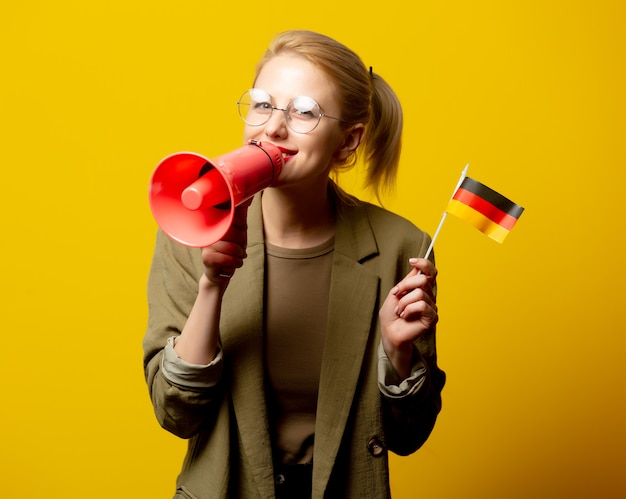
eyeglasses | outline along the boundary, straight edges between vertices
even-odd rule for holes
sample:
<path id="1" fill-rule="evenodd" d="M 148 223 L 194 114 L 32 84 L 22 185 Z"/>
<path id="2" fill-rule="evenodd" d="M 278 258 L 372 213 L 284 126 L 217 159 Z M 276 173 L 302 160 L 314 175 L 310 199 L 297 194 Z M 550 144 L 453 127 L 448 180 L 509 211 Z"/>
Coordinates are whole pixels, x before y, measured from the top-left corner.
<path id="1" fill-rule="evenodd" d="M 240 116 L 246 124 L 253 126 L 260 126 L 268 122 L 274 110 L 281 111 L 284 113 L 287 126 L 296 133 L 306 134 L 314 130 L 318 125 L 323 117 L 341 121 L 341 119 L 323 114 L 321 108 L 317 102 L 310 97 L 304 96 L 295 97 L 289 101 L 286 108 L 279 108 L 273 105 L 271 96 L 263 90 L 254 88 L 245 92 L 241 97 L 237 103 Z"/>

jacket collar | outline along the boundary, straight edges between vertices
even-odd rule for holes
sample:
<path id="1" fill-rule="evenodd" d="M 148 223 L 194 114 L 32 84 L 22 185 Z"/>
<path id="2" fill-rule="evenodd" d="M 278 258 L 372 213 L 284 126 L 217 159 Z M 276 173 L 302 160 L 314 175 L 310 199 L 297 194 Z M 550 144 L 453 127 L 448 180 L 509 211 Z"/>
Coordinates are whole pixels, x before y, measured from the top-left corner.
<path id="1" fill-rule="evenodd" d="M 357 262 L 361 262 L 371 256 L 378 254 L 378 247 L 363 202 L 346 194 L 348 200 L 343 200 L 336 193 L 334 188 L 329 187 L 329 193 L 331 200 L 336 207 L 337 213 L 337 222 L 335 240 L 335 251 L 340 253 Z M 250 206 L 248 219 L 252 221 L 248 233 L 248 249 L 259 245 L 264 246 L 264 239 L 261 206 L 261 195 L 257 195 Z"/>

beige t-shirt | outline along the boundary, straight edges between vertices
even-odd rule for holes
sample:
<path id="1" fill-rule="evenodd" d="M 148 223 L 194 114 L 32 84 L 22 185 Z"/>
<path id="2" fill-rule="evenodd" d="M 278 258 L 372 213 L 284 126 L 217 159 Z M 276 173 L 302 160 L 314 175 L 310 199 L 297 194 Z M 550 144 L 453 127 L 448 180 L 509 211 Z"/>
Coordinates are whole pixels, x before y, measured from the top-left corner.
<path id="1" fill-rule="evenodd" d="M 328 302 L 334 243 L 334 237 L 318 247 L 303 249 L 287 249 L 266 244 L 266 293 L 265 336 L 270 414 L 277 461 L 287 463 L 306 463 L 312 460 L 316 409 L 322 357 L 327 326 Z"/>

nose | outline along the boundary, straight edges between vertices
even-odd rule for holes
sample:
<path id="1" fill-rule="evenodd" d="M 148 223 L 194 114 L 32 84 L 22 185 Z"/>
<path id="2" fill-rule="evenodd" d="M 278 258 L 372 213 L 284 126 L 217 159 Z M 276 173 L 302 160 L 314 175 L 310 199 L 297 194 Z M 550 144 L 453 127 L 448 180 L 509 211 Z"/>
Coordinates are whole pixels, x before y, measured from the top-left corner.
<path id="1" fill-rule="evenodd" d="M 265 135 L 268 137 L 282 137 L 286 136 L 288 132 L 286 118 L 287 120 L 286 111 L 280 108 L 274 108 L 269 120 L 265 125 Z"/>

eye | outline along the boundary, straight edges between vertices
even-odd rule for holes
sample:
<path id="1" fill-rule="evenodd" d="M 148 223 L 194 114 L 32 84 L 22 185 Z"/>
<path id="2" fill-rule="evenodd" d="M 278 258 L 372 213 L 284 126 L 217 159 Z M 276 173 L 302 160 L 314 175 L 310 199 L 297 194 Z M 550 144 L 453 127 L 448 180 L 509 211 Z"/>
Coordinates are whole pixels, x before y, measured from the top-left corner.
<path id="1" fill-rule="evenodd" d="M 252 109 L 257 112 L 262 113 L 268 113 L 272 111 L 272 106 L 270 102 L 253 102 L 252 105 Z"/>
<path id="2" fill-rule="evenodd" d="M 309 97 L 301 96 L 293 99 L 288 107 L 289 115 L 294 118 L 302 120 L 308 120 L 317 119 L 321 113 L 320 108 L 316 101 Z"/>
<path id="3" fill-rule="evenodd" d="M 258 113 L 266 114 L 271 113 L 273 108 L 270 95 L 266 91 L 259 89 L 254 88 L 247 91 L 250 99 L 250 105 L 251 109 Z"/>

